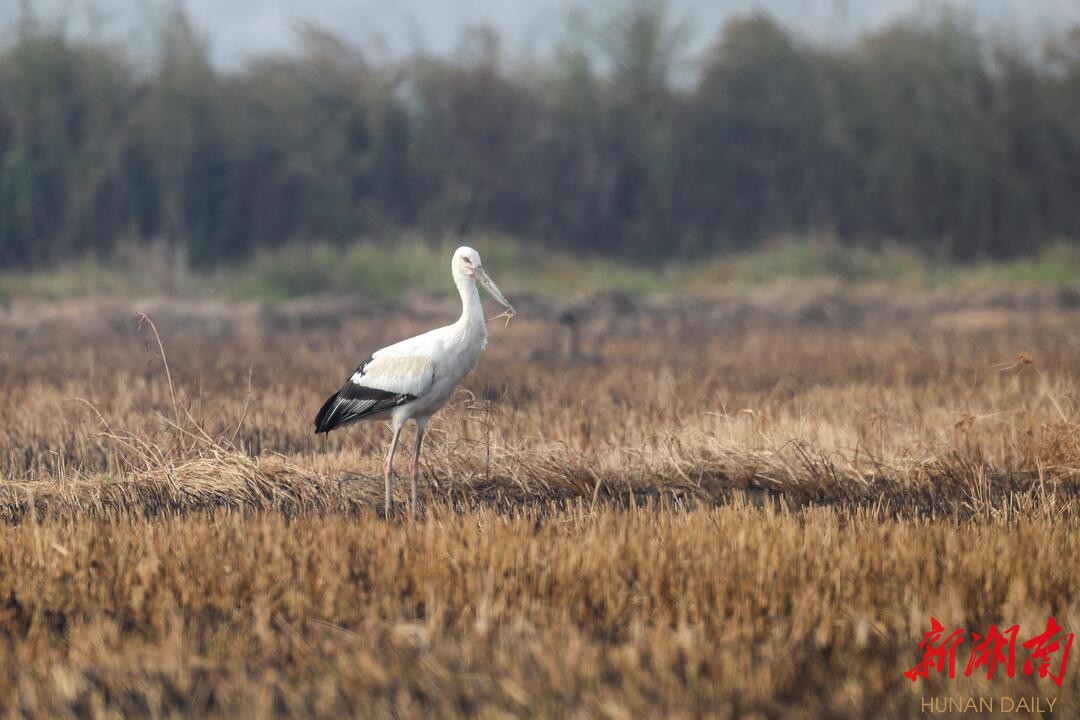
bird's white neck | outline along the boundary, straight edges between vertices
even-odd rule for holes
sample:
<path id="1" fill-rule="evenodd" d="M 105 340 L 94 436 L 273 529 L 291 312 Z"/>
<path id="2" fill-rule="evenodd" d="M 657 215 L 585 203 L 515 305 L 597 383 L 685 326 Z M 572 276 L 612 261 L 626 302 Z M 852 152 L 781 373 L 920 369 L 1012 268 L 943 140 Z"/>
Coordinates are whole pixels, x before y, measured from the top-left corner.
<path id="1" fill-rule="evenodd" d="M 466 328 L 480 328 L 486 331 L 486 326 L 483 308 L 478 289 L 474 280 L 463 274 L 456 274 L 454 278 L 462 301 L 462 314 L 457 323 Z"/>

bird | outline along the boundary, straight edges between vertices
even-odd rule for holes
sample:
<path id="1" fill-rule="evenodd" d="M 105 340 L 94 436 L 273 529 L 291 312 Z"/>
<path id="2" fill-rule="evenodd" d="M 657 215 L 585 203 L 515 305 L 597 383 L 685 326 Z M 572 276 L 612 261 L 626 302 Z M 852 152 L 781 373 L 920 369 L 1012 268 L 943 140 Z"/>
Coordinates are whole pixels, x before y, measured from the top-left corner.
<path id="1" fill-rule="evenodd" d="M 410 419 L 416 423 L 416 439 L 410 467 L 412 509 L 416 507 L 416 490 L 422 442 L 431 416 L 446 404 L 460 383 L 475 367 L 487 343 L 487 328 L 477 282 L 505 309 L 504 316 L 513 317 L 516 312 L 483 267 L 479 253 L 471 247 L 462 246 L 455 251 L 451 260 L 451 273 L 461 298 L 462 310 L 459 319 L 454 323 L 393 344 L 376 351 L 357 366 L 341 388 L 327 399 L 313 420 L 316 435 L 363 420 L 391 420 L 393 434 L 384 465 L 385 515 L 389 518 L 392 508 L 392 476 L 394 455 L 402 429 Z"/>

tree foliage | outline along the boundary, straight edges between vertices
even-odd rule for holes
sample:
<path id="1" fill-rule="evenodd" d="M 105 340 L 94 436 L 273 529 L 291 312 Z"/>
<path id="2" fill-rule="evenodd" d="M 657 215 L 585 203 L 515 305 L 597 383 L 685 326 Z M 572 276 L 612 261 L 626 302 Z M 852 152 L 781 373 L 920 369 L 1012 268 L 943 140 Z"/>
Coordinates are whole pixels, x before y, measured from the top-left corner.
<path id="1" fill-rule="evenodd" d="M 778 235 L 823 233 L 851 244 L 901 243 L 935 255 L 963 258 L 1017 256 L 1061 238 L 1080 238 L 1080 29 L 1051 38 L 1039 54 L 979 34 L 957 16 L 900 22 L 839 49 L 810 45 L 763 14 L 729 21 L 703 58 L 682 55 L 685 28 L 671 22 L 662 4 L 637 0 L 602 22 L 579 14 L 547 62 L 513 65 L 490 28 L 469 29 L 453 55 L 378 62 L 324 30 L 304 27 L 297 55 L 255 58 L 240 71 L 220 72 L 182 12 L 163 23 L 154 64 L 145 68 L 117 48 L 30 23 L 0 52 L 0 266 L 33 268 L 87 255 L 107 257 L 119 247 L 158 242 L 197 267 L 233 262 L 261 248 L 308 240 L 344 244 L 358 237 L 389 238 L 401 227 L 435 238 L 482 229 L 517 235 L 529 242 L 641 260 L 749 248 Z"/>

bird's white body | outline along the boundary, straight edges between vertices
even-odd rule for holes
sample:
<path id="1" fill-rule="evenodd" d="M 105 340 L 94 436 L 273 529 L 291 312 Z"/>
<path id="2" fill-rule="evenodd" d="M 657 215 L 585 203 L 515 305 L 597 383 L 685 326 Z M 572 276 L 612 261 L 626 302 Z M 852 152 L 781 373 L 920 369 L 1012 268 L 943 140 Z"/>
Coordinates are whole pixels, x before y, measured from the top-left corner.
<path id="1" fill-rule="evenodd" d="M 411 419 L 431 416 L 447 403 L 460 383 L 475 367 L 487 343 L 487 329 L 479 294 L 475 284 L 468 278 L 458 281 L 459 291 L 462 297 L 463 313 L 457 322 L 391 345 L 374 353 L 370 368 L 378 364 L 380 372 L 368 381 L 370 385 L 381 389 L 413 394 L 417 398 L 395 408 L 390 412 L 396 426 Z"/>
<path id="2" fill-rule="evenodd" d="M 326 401 L 315 420 L 316 432 L 325 432 L 361 419 L 392 419 L 394 434 L 386 465 L 386 505 L 389 512 L 391 485 L 390 476 L 394 451 L 401 429 L 408 420 L 416 420 L 418 433 L 412 466 L 413 498 L 415 505 L 415 483 L 423 433 L 431 416 L 447 403 L 460 383 L 475 367 L 487 343 L 487 328 L 476 280 L 480 281 L 512 315 L 513 310 L 483 269 L 477 251 L 464 247 L 455 252 L 451 265 L 454 279 L 462 301 L 462 313 L 457 322 L 399 342 L 379 350 L 357 368 L 343 387 Z"/>

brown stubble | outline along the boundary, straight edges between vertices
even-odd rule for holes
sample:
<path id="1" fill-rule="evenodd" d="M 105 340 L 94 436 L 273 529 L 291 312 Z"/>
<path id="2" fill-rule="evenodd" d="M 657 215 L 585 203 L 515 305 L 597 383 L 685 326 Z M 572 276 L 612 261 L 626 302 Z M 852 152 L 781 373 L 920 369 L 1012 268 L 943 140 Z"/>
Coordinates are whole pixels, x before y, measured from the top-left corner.
<path id="1" fill-rule="evenodd" d="M 0 548 L 0 700 L 8 710 L 36 716 L 175 715 L 551 716 L 643 717 L 647 715 L 801 717 L 912 717 L 923 695 L 1038 694 L 1060 697 L 1056 712 L 1075 715 L 1074 672 L 1061 690 L 1046 680 L 910 682 L 903 677 L 932 614 L 948 625 L 984 632 L 991 623 L 1019 624 L 1033 635 L 1052 613 L 1070 631 L 1080 625 L 1078 543 L 1077 316 L 1001 312 L 986 323 L 932 321 L 895 327 L 655 330 L 646 335 L 596 328 L 585 336 L 589 363 L 558 359 L 558 328 L 522 317 L 493 333 L 482 367 L 434 424 L 425 449 L 424 516 L 416 523 L 378 518 L 384 428 L 361 426 L 315 439 L 309 423 L 320 402 L 371 348 L 425 327 L 422 320 L 379 318 L 352 323 L 339 332 L 289 331 L 214 339 L 161 327 L 173 386 L 152 333 L 123 327 L 110 335 L 45 332 L 0 343 L 0 510 L 8 523 Z"/>
<path id="2" fill-rule="evenodd" d="M 73 523 L 55 520 L 12 527 L 2 550 L 3 642 L 0 693 L 34 714 L 53 715 L 109 707 L 127 714 L 184 713 L 259 717 L 273 711 L 294 714 L 448 715 L 505 712 L 560 717 L 579 707 L 585 714 L 714 713 L 722 717 L 755 709 L 767 715 L 859 717 L 872 706 L 883 716 L 909 716 L 917 694 L 901 673 L 915 662 L 914 643 L 933 615 L 977 629 L 1004 617 L 1040 631 L 1049 612 L 1068 625 L 1078 619 L 1075 564 L 1062 563 L 1080 550 L 1074 529 L 1042 521 L 934 522 L 882 522 L 870 512 L 818 509 L 790 512 L 736 502 L 726 507 L 677 513 L 648 503 L 635 514 L 610 508 L 562 510 L 545 519 L 536 508 L 511 515 L 487 509 L 461 515 L 436 510 L 420 525 L 386 524 L 368 510 L 355 517 L 306 517 L 292 522 L 270 512 L 247 517 L 237 513 Z M 954 692 L 995 690 L 993 683 L 959 680 L 947 685 Z M 1029 693 L 1055 689 L 1022 677 L 1007 687 Z M 1076 702 L 1061 692 L 1065 711 Z"/>

